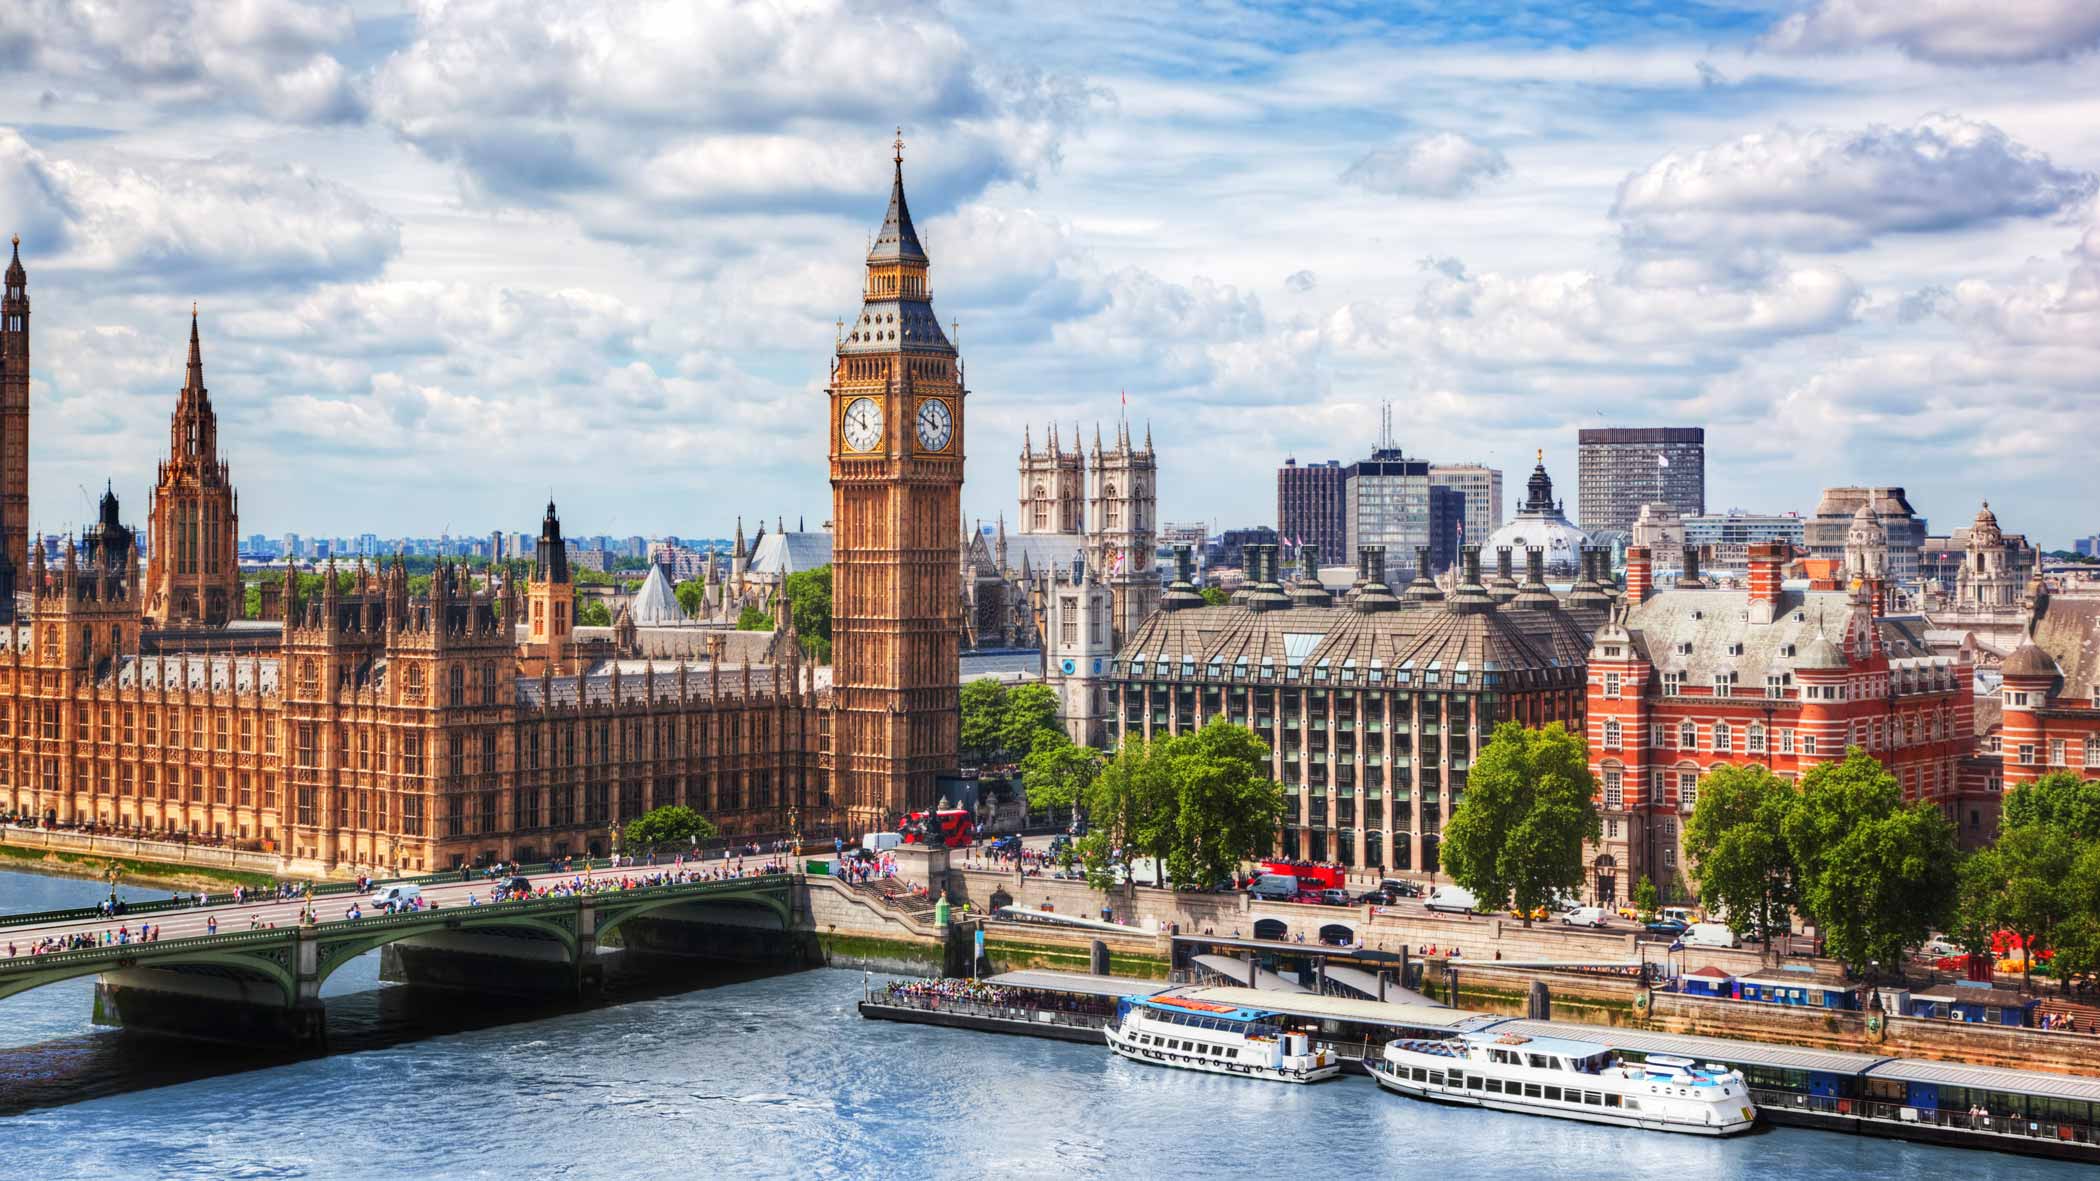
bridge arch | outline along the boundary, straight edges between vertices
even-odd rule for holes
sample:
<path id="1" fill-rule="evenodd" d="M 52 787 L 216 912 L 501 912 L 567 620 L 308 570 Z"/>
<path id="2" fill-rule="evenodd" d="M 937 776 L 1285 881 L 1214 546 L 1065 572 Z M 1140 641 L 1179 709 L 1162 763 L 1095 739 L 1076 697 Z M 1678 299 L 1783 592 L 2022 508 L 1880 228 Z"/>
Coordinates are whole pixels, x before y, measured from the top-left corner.
<path id="1" fill-rule="evenodd" d="M 499 904 L 484 908 L 472 908 L 466 912 L 452 911 L 419 912 L 415 915 L 356 921 L 349 930 L 323 933 L 315 979 L 316 987 L 345 965 L 365 953 L 407 939 L 449 931 L 529 932 L 532 937 L 560 944 L 566 962 L 576 962 L 579 942 L 574 927 L 573 908 L 553 914 L 505 913 L 506 906 L 531 904 Z M 367 923 L 386 924 L 375 929 L 357 929 Z"/>
<path id="2" fill-rule="evenodd" d="M 680 906 L 724 907 L 731 906 L 763 910 L 779 921 L 781 931 L 793 926 L 793 903 L 787 895 L 788 880 L 783 876 L 778 884 L 739 890 L 719 888 L 724 883 L 706 883 L 717 888 L 647 897 L 635 902 L 623 904 L 618 895 L 599 895 L 596 937 L 602 940 L 629 919 Z"/>
<path id="3" fill-rule="evenodd" d="M 217 942 L 224 936 L 179 941 L 165 945 L 141 944 L 131 954 L 112 956 L 102 949 L 55 953 L 14 962 L 0 977 L 0 1001 L 40 987 L 82 977 L 134 971 L 212 971 L 248 981 L 258 981 L 276 988 L 287 1007 L 296 1001 L 298 987 L 291 954 L 292 932 L 286 932 L 270 946 L 246 949 Z"/>

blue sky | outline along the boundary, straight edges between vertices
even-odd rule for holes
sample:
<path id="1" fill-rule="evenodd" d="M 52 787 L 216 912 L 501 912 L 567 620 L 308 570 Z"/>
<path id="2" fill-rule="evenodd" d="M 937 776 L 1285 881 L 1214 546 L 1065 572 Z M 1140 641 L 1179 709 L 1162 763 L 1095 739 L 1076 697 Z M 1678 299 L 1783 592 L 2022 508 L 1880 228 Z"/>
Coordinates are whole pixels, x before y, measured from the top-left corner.
<path id="1" fill-rule="evenodd" d="M 1162 517 L 1234 525 L 1273 519 L 1273 469 L 1284 456 L 1353 458 L 1367 449 L 1385 398 L 1409 453 L 1503 465 L 1515 490 L 1536 447 L 1572 492 L 1574 433 L 1585 425 L 1701 423 L 1709 429 L 1709 505 L 1808 511 L 1827 482 L 1904 483 L 1939 531 L 1967 521 L 1986 497 L 2005 523 L 2054 544 L 2095 529 L 2092 424 L 2100 392 L 2100 238 L 2092 207 L 2100 161 L 2100 7 L 2080 0 L 1812 0 L 1698 4 L 954 5 L 504 2 L 91 5 L 40 0 L 0 9 L 0 226 L 22 233 L 35 306 L 33 526 L 75 526 L 107 477 L 139 517 L 181 375 L 190 300 L 202 303 L 206 365 L 249 531 L 424 533 L 531 527 L 550 487 L 574 530 L 720 533 L 734 517 L 826 517 L 821 394 L 835 321 L 855 308 L 861 256 L 883 208 L 892 129 L 904 125 L 912 202 L 934 261 L 936 310 L 958 322 L 971 385 L 968 512 L 988 520 L 1011 507 L 1023 424 L 1109 419 L 1124 390 L 1160 448 Z"/>

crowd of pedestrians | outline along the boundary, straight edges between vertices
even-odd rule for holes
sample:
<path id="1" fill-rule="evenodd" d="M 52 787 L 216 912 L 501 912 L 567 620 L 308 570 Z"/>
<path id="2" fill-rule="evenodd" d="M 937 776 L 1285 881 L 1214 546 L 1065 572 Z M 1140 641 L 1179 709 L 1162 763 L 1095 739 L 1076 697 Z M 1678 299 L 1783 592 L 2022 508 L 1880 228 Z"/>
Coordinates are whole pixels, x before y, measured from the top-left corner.
<path id="1" fill-rule="evenodd" d="M 26 949 L 11 940 L 6 945 L 7 956 L 11 959 L 24 954 L 33 956 L 158 941 L 161 931 L 158 925 L 143 922 L 135 932 L 127 924 L 97 933 L 79 932 L 58 936 L 45 936 L 30 943 Z"/>

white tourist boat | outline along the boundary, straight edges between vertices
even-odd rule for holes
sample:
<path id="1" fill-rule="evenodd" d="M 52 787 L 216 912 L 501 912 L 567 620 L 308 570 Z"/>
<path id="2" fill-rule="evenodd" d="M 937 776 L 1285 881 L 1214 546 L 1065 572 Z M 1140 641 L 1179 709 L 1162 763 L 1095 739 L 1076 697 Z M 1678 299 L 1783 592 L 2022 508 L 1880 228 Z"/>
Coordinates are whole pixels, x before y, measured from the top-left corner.
<path id="1" fill-rule="evenodd" d="M 1756 1109 L 1741 1073 L 1716 1066 L 1699 1066 L 1686 1058 L 1657 1054 L 1640 1063 L 1622 1062 L 1610 1048 L 1596 1043 L 1514 1034 L 1477 1033 L 1436 1040 L 1401 1039 L 1387 1043 L 1382 1060 L 1366 1060 L 1365 1066 L 1382 1087 L 1405 1095 L 1440 1102 L 1655 1130 L 1718 1136 L 1746 1131 L 1755 1125 Z"/>
<path id="2" fill-rule="evenodd" d="M 1113 1053 L 1144 1063 L 1302 1084 L 1330 1078 L 1340 1071 L 1340 1063 L 1333 1050 L 1313 1045 L 1309 1033 L 1285 1027 L 1285 1014 L 1172 996 L 1124 997 L 1115 1020 L 1105 1032 Z"/>

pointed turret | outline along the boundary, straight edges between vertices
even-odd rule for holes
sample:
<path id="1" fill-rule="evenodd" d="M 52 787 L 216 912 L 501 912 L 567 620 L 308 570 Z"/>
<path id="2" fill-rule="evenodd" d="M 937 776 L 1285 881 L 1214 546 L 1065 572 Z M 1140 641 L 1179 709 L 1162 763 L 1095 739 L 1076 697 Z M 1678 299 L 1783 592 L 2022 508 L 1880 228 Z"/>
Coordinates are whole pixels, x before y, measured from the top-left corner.
<path id="1" fill-rule="evenodd" d="M 903 146 L 900 127 L 894 145 L 894 167 L 892 192 L 884 221 L 868 256 L 869 264 L 903 261 L 925 263 L 928 259 L 918 238 L 910 214 L 904 188 L 901 165 Z"/>

